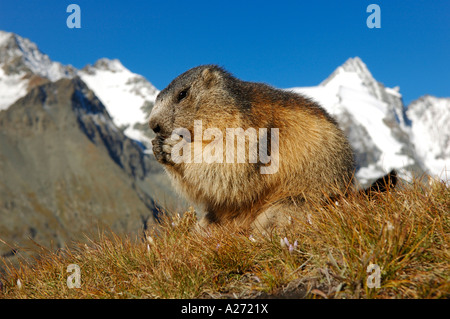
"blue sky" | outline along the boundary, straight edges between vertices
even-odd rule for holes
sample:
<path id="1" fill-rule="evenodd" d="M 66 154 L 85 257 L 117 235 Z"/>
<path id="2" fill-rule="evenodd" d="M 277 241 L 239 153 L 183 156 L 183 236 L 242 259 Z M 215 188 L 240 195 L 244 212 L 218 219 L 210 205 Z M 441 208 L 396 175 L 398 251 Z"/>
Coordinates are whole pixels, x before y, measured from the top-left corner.
<path id="1" fill-rule="evenodd" d="M 399 85 L 406 104 L 423 95 L 450 96 L 450 0 L 404 1 L 397 0 L 295 1 L 194 1 L 145 1 L 41 0 L 0 0 L 0 29 L 17 33 L 32 40 L 53 60 L 80 68 L 103 57 L 118 58 L 129 70 L 143 75 L 159 89 L 163 89 L 175 76 L 196 65 L 210 63 L 220 64 L 243 80 L 265 82 L 280 88 L 317 85 L 348 58 L 358 56 L 366 63 L 376 79 L 391 87 Z M 72 3 L 80 4 L 81 12 L 81 29 L 70 29 L 66 26 L 67 6 Z M 381 29 L 369 29 L 366 24 L 367 6 L 373 2 L 381 7 Z"/>

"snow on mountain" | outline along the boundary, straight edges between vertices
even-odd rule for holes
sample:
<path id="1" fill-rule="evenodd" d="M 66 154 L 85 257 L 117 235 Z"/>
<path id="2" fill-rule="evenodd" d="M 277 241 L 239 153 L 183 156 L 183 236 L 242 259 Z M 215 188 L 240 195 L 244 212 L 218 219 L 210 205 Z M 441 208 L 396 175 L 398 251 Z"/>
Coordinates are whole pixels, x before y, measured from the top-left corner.
<path id="1" fill-rule="evenodd" d="M 380 176 L 393 169 L 399 169 L 416 165 L 407 140 L 405 129 L 408 122 L 404 113 L 402 100 L 398 88 L 386 88 L 380 83 L 375 80 L 365 64 L 357 57 L 348 59 L 343 65 L 339 67 L 324 81 L 316 87 L 300 87 L 289 89 L 295 92 L 301 93 L 317 101 L 331 114 L 336 118 L 341 127 L 347 135 L 355 151 L 358 165 L 357 177 L 363 183 Z"/>
<path id="2" fill-rule="evenodd" d="M 131 138 L 148 144 L 151 141 L 141 128 L 147 125 L 146 121 L 159 91 L 153 85 L 140 75 L 133 73 L 124 67 L 118 59 L 110 60 L 105 58 L 98 60 L 93 66 L 89 65 L 85 67 L 77 73 L 86 84 L 91 88 L 106 107 L 114 122 L 120 127 L 126 128 L 124 133 Z"/>
<path id="3" fill-rule="evenodd" d="M 421 163 L 428 172 L 439 177 L 446 180 L 450 180 L 450 98 L 439 98 L 427 95 L 411 103 L 408 108 L 407 114 L 411 121 L 411 139 L 414 145 L 417 156 Z"/>
<path id="4" fill-rule="evenodd" d="M 64 78 L 72 77 L 74 69 L 70 66 L 64 66 L 58 62 L 51 61 L 49 57 L 41 52 L 38 48 L 36 44 L 27 39 L 10 32 L 0 31 L 0 110 L 5 109 L 14 102 L 27 93 L 29 88 L 39 82 L 39 77 L 54 81 Z"/>
<path id="5" fill-rule="evenodd" d="M 14 75 L 7 75 L 0 66 L 0 111 L 5 109 L 19 98 L 24 96 L 27 92 L 28 84 L 28 80 L 24 80 L 22 75 L 18 74 Z"/>

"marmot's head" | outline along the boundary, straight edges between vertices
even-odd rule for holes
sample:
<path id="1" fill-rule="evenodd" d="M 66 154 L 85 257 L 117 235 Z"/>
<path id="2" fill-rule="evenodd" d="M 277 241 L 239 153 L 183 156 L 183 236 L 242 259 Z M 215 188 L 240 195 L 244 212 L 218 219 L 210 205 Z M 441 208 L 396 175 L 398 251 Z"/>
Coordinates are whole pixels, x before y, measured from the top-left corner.
<path id="1" fill-rule="evenodd" d="M 228 122 L 227 118 L 232 119 L 236 119 L 236 110 L 232 96 L 227 88 L 230 82 L 238 81 L 230 73 L 215 65 L 204 65 L 190 69 L 176 78 L 163 90 L 159 94 L 156 99 L 149 121 L 149 126 L 156 134 L 169 137 L 175 128 L 186 128 L 193 134 L 194 120 L 202 120 L 204 129 L 209 126 L 221 128 L 221 123 Z"/>

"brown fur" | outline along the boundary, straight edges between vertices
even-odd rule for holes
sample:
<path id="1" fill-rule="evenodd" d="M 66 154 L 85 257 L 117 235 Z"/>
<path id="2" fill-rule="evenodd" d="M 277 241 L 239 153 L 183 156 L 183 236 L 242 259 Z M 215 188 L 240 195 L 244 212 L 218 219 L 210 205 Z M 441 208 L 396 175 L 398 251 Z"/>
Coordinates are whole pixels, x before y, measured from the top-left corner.
<path id="1" fill-rule="evenodd" d="M 241 81 L 217 66 L 207 65 L 191 69 L 173 80 L 171 84 L 158 95 L 148 124 L 158 134 L 153 143 L 153 150 L 156 157 L 164 166 L 167 172 L 179 190 L 193 201 L 203 205 L 206 211 L 205 222 L 221 224 L 232 221 L 245 226 L 257 223 L 263 224 L 287 215 L 289 211 L 296 210 L 308 200 L 317 200 L 343 192 L 351 185 L 354 171 L 353 153 L 347 140 L 335 121 L 316 103 L 301 95 L 276 89 L 264 84 Z M 279 170 L 274 174 L 261 174 L 259 169 L 263 163 L 186 163 L 176 164 L 171 161 L 170 152 L 173 142 L 169 140 L 172 130 L 180 126 L 188 129 L 194 139 L 194 120 L 202 120 L 203 130 L 213 127 L 219 128 L 223 133 L 225 150 L 225 128 L 269 128 L 279 128 Z M 211 141 L 204 141 L 203 148 Z M 194 150 L 194 142 L 189 145 Z"/>

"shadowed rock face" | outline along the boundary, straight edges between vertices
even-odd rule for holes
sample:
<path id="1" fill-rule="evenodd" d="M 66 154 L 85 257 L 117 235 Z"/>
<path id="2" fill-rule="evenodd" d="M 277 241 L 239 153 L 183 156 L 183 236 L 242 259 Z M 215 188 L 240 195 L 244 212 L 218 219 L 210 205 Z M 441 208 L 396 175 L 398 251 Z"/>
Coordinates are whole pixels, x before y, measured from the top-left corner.
<path id="1" fill-rule="evenodd" d="M 145 154 L 138 143 L 128 138 L 115 126 L 106 110 L 100 101 L 78 77 L 46 83 L 31 89 L 29 93 L 0 114 L 0 238 L 12 246 L 0 245 L 0 255 L 11 256 L 11 249 L 25 244 L 30 238 L 45 246 L 60 247 L 72 240 L 84 238 L 84 234 L 96 234 L 98 224 L 119 233 L 131 233 L 137 235 L 155 219 L 159 210 L 154 198 L 171 203 L 170 186 L 160 165 L 151 157 Z"/>

